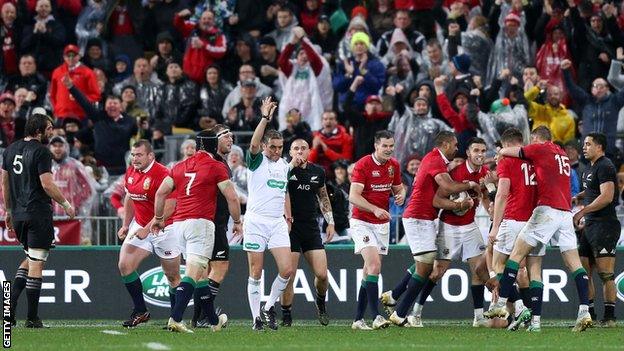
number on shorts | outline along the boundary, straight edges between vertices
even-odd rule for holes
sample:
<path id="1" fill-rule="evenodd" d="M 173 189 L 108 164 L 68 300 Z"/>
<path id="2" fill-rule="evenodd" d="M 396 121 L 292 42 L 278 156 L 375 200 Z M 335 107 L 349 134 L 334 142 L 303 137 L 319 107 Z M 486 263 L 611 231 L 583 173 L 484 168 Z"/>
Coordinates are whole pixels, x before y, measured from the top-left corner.
<path id="1" fill-rule="evenodd" d="M 557 161 L 559 166 L 559 173 L 561 174 L 565 174 L 566 176 L 570 176 L 570 169 L 569 158 L 566 156 L 560 155 L 558 154 L 554 156 Z"/>
<path id="2" fill-rule="evenodd" d="M 524 175 L 525 185 L 528 186 L 536 185 L 535 177 L 535 173 L 529 173 L 531 166 L 525 163 L 524 162 L 521 166 Z"/>
<path id="3" fill-rule="evenodd" d="M 23 171 L 23 165 L 22 160 L 23 156 L 21 155 L 15 155 L 13 163 L 13 169 L 15 174 L 21 174 Z"/>
<path id="4" fill-rule="evenodd" d="M 195 173 L 185 173 L 185 177 L 189 177 L 190 179 L 187 184 L 186 189 L 186 194 L 187 196 L 190 195 L 190 192 L 192 184 L 194 181 L 197 173 L 193 172 Z"/>

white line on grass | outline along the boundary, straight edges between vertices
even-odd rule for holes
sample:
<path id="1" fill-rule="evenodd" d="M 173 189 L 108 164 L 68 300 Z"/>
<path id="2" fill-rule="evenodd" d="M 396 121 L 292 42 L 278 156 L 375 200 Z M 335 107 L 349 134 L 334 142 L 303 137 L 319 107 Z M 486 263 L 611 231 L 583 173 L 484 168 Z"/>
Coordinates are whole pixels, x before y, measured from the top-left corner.
<path id="1" fill-rule="evenodd" d="M 156 342 L 150 342 L 148 343 L 144 343 L 144 346 L 152 350 L 170 350 L 172 349 L 168 346 L 164 344 Z"/>
<path id="2" fill-rule="evenodd" d="M 105 334 L 114 335 L 127 335 L 127 333 L 114 330 L 102 330 L 101 332 Z"/>

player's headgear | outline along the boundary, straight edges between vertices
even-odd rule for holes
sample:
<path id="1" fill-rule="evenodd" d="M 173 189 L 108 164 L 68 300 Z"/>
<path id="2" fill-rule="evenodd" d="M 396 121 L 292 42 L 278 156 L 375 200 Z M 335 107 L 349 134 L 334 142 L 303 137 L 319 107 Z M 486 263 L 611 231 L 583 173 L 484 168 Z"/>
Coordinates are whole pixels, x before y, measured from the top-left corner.
<path id="1" fill-rule="evenodd" d="M 214 154 L 217 152 L 218 140 L 217 134 L 211 130 L 203 130 L 196 135 L 197 150 L 202 150 Z"/>

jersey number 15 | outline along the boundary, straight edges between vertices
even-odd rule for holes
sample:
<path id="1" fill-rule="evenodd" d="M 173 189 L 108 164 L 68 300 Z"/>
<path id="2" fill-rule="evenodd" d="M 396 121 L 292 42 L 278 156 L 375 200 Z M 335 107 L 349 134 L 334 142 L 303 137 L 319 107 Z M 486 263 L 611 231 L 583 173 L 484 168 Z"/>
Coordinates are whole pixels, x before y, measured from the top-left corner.
<path id="1" fill-rule="evenodd" d="M 554 156 L 556 161 L 558 162 L 559 169 L 559 173 L 561 174 L 565 174 L 566 176 L 570 176 L 570 172 L 571 168 L 569 162 L 569 158 L 566 156 L 560 155 L 558 154 Z"/>

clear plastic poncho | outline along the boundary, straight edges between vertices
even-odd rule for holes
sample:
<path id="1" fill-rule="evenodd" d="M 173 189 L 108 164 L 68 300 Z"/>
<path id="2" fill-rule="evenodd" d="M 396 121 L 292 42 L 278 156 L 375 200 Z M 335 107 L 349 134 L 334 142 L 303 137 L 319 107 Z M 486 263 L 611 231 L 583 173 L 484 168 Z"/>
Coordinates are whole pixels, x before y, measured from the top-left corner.
<path id="1" fill-rule="evenodd" d="M 496 150 L 495 143 L 500 140 L 500 137 L 507 128 L 514 127 L 520 130 L 524 137 L 524 143 L 528 145 L 530 132 L 529 128 L 527 111 L 524 105 L 520 104 L 516 104 L 513 108 L 506 107 L 497 112 L 485 113 L 481 111 L 478 112 L 478 136 L 482 138 L 486 141 L 488 148 L 487 157 L 495 156 Z"/>
<path id="2" fill-rule="evenodd" d="M 84 7 L 77 20 L 75 31 L 78 43 L 81 50 L 81 53 L 84 57 L 84 52 L 88 39 L 99 37 L 100 33 L 97 29 L 97 24 L 106 22 L 106 14 L 107 2 L 110 0 L 104 0 L 98 4 L 92 0 L 89 0 L 86 7 Z"/>
<path id="3" fill-rule="evenodd" d="M 528 39 L 523 30 L 519 30 L 517 35 L 513 38 L 508 37 L 504 28 L 502 28 L 497 36 L 495 45 L 489 56 L 486 80 L 486 86 L 489 86 L 492 82 L 500 73 L 502 69 L 506 68 L 510 70 L 513 76 L 519 79 L 521 78 L 524 68 L 529 65 L 531 61 L 530 56 L 530 49 Z"/>

